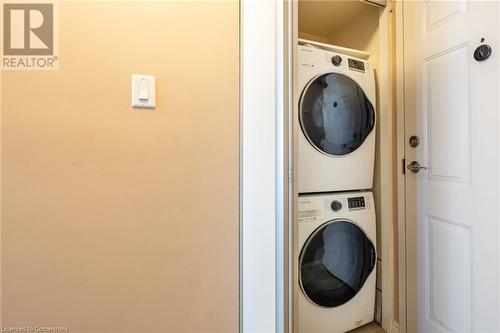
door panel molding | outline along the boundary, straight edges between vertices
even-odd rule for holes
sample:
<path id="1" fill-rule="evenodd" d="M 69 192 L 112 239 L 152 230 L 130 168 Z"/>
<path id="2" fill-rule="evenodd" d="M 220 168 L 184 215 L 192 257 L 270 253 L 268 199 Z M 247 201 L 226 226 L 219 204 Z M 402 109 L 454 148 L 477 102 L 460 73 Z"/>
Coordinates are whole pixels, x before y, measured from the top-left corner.
<path id="1" fill-rule="evenodd" d="M 471 332 L 471 317 L 472 285 L 471 278 L 472 264 L 471 260 L 472 256 L 471 241 L 472 227 L 434 216 L 427 215 L 425 226 L 429 241 L 425 245 L 425 306 L 427 319 L 435 326 L 436 331 L 455 332 Z M 461 295 L 453 294 L 453 289 L 462 291 Z"/>
<path id="2" fill-rule="evenodd" d="M 469 126 L 470 112 L 469 65 L 468 58 L 470 54 L 470 43 L 466 42 L 454 47 L 446 49 L 424 59 L 422 69 L 423 76 L 422 85 L 422 103 L 424 115 L 424 135 L 423 146 L 425 150 L 424 165 L 429 168 L 428 181 L 436 181 L 468 184 L 470 177 L 470 156 L 469 151 L 470 143 Z M 446 106 L 446 94 L 453 94 L 457 97 L 452 99 L 454 105 Z M 452 122 L 451 126 L 444 127 L 453 131 L 445 131 L 436 124 Z M 451 80 L 443 76 L 455 76 Z"/>
<path id="3" fill-rule="evenodd" d="M 431 30 L 436 29 L 441 25 L 452 19 L 454 16 L 462 14 L 467 13 L 468 9 L 468 4 L 469 0 L 453 1 L 436 1 L 426 0 L 425 3 L 426 3 L 424 17 L 425 24 L 424 25 L 425 29 L 425 33 L 429 33 Z M 438 12 L 433 15 L 434 10 Z"/>

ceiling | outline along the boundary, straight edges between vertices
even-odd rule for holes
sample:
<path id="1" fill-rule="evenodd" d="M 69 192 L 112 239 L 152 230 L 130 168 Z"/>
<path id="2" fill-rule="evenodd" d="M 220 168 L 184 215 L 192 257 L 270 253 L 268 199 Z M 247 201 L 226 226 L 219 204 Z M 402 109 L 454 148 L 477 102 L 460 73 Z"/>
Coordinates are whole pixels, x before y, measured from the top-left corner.
<path id="1" fill-rule="evenodd" d="M 308 0 L 299 0 L 299 31 L 305 33 L 318 36 L 328 37 L 337 29 L 344 26 L 353 18 L 365 10 L 371 10 L 378 11 L 377 7 L 373 6 L 361 1 L 353 0 L 330 0 L 326 1 Z"/>

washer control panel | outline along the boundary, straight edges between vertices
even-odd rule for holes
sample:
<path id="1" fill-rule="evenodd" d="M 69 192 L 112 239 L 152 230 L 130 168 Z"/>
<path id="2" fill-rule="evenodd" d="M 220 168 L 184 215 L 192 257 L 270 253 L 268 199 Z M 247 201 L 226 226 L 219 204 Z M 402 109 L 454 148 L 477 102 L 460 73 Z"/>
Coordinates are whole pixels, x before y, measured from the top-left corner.
<path id="1" fill-rule="evenodd" d="M 358 192 L 360 193 L 336 194 L 323 194 L 317 195 L 311 194 L 299 195 L 297 211 L 298 222 L 309 222 L 349 216 L 349 212 L 360 214 L 367 214 L 372 213 L 373 208 L 372 205 L 373 197 L 371 193 L 367 192 Z"/>
<path id="2" fill-rule="evenodd" d="M 365 65 L 363 61 L 356 60 L 354 59 L 348 58 L 348 65 L 350 69 L 357 70 L 355 71 L 365 72 Z"/>
<path id="3" fill-rule="evenodd" d="M 348 207 L 350 211 L 354 210 L 358 210 L 365 209 L 366 205 L 365 204 L 365 200 L 364 196 L 361 196 L 357 197 L 352 197 L 348 198 Z"/>

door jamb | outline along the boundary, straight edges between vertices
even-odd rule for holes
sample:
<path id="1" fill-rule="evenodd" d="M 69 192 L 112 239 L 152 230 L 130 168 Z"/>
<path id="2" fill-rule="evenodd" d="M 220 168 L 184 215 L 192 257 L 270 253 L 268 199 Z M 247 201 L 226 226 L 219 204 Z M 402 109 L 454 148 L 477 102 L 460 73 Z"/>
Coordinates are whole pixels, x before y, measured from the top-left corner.
<path id="1" fill-rule="evenodd" d="M 406 189 L 404 169 L 405 149 L 405 110 L 404 79 L 404 18 L 403 14 L 404 2 L 400 0 L 395 1 L 396 29 L 396 102 L 397 124 L 397 162 L 401 169 L 397 173 L 397 185 L 398 201 L 397 205 L 398 215 L 397 219 L 398 223 L 398 273 L 399 315 L 399 333 L 406 333 L 407 329 L 407 318 L 406 301 L 407 303 L 406 286 Z"/>
<path id="2" fill-rule="evenodd" d="M 277 199 L 280 195 L 278 186 L 282 170 L 278 169 L 280 154 L 277 150 L 280 138 L 276 122 L 282 106 L 280 92 L 282 80 L 276 76 L 280 74 L 276 63 L 280 46 L 277 43 L 277 30 L 281 31 L 283 25 L 277 12 L 278 8 L 274 1 L 257 0 L 255 1 L 240 1 L 240 327 L 239 332 L 275 332 L 277 327 L 277 316 L 283 298 L 277 299 L 277 288 L 283 288 L 276 278 L 280 271 L 276 260 L 280 253 L 277 247 L 277 239 L 282 235 L 276 235 L 277 225 L 281 223 L 283 202 Z"/>
<path id="3" fill-rule="evenodd" d="M 395 302 L 395 284 L 397 268 L 395 232 L 396 216 L 395 212 L 396 204 L 396 181 L 395 177 L 396 167 L 394 163 L 395 153 L 394 149 L 395 141 L 394 132 L 396 124 L 394 96 L 394 66 L 393 52 L 394 44 L 393 37 L 394 25 L 392 21 L 394 2 L 389 0 L 387 5 L 379 10 L 379 51 L 376 69 L 379 97 L 379 131 L 377 135 L 379 139 L 379 164 L 376 176 L 380 177 L 380 187 L 378 191 L 380 202 L 378 218 L 380 227 L 380 234 L 378 238 L 380 242 L 381 271 L 383 272 L 381 279 L 382 294 L 381 321 L 382 327 L 388 332 L 393 332 L 397 328 Z"/>

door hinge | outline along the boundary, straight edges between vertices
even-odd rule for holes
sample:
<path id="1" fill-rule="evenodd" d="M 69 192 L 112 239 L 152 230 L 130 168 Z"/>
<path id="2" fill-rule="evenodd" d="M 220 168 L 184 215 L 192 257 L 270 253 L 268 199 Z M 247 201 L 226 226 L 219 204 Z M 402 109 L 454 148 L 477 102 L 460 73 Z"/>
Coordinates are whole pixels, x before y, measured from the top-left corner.
<path id="1" fill-rule="evenodd" d="M 406 174 L 406 161 L 404 157 L 402 160 L 402 164 L 401 165 L 402 167 L 401 171 L 402 169 L 402 174 Z"/>

